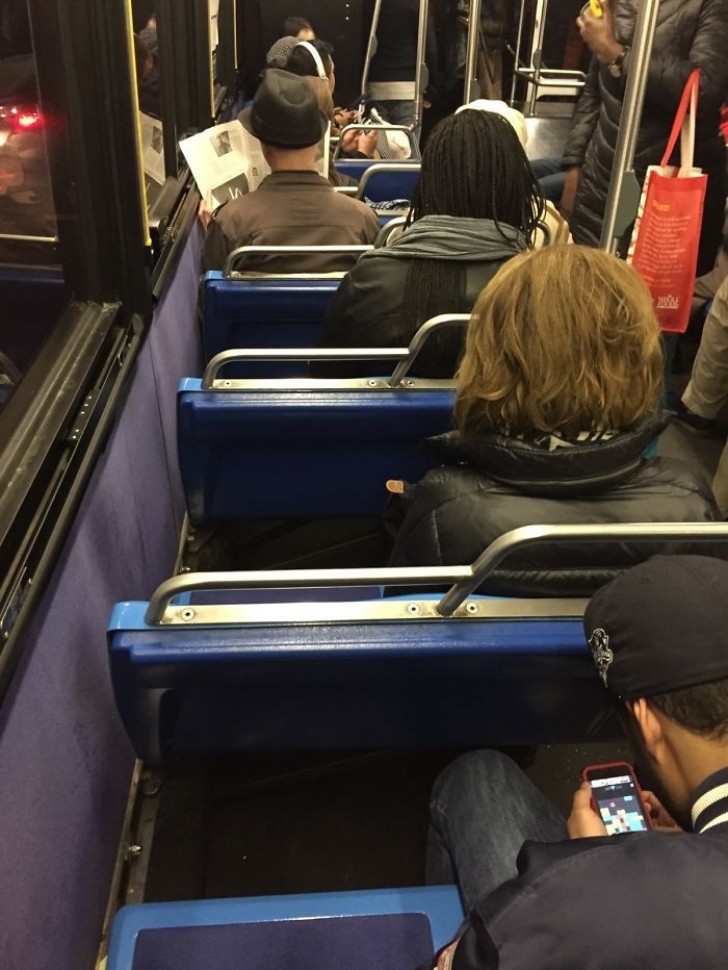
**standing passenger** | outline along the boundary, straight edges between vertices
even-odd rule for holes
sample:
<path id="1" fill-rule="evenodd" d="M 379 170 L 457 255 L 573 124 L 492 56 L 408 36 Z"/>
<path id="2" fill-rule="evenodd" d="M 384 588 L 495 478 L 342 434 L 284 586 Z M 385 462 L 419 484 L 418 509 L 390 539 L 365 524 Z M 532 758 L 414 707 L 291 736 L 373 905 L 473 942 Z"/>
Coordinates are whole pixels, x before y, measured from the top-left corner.
<path id="1" fill-rule="evenodd" d="M 380 106 L 383 119 L 393 125 L 413 126 L 415 122 L 415 83 L 417 64 L 420 5 L 419 0 L 383 0 L 378 26 L 376 51 L 370 66 L 367 95 Z M 433 22 L 430 18 L 427 27 L 426 61 L 430 72 L 430 82 L 434 83 L 437 71 L 436 42 Z M 373 6 L 371 2 L 366 8 L 373 12 Z"/>
<path id="2" fill-rule="evenodd" d="M 316 39 L 316 34 L 308 20 L 299 16 L 288 16 L 283 23 L 282 37 L 290 36 L 299 41 L 306 41 L 310 42 Z"/>
<path id="3" fill-rule="evenodd" d="M 726 189 L 726 149 L 718 133 L 720 107 L 728 95 L 728 0 L 662 0 L 648 71 L 644 107 L 637 139 L 634 167 L 639 179 L 643 181 L 648 165 L 659 163 L 667 143 L 683 88 L 693 68 L 701 69 L 695 162 L 709 177 L 704 213 L 697 275 L 709 272 L 713 267 L 722 237 Z M 561 158 L 567 181 L 561 205 L 565 214 L 574 209 L 572 228 L 575 241 L 596 247 L 599 243 L 625 91 L 635 55 L 632 47 L 639 0 L 602 0 L 603 16 L 597 17 L 587 8 L 578 21 L 582 36 L 593 54 L 584 90 L 576 108 L 570 136 Z"/>

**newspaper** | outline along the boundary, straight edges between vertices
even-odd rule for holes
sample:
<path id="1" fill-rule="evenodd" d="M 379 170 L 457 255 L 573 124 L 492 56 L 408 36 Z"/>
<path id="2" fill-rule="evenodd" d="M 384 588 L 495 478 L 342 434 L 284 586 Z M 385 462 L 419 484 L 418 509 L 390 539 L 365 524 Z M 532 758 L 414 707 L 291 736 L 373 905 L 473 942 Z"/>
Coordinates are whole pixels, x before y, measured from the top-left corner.
<path id="1" fill-rule="evenodd" d="M 219 18 L 219 0 L 209 0 L 209 23 L 210 45 L 211 53 L 214 53 L 219 45 L 219 32 L 218 28 Z"/>
<path id="2" fill-rule="evenodd" d="M 247 131 L 238 120 L 210 127 L 199 134 L 180 140 L 180 146 L 203 198 L 211 196 L 214 208 L 255 189 L 271 171 L 264 157 L 260 141 Z M 316 166 L 321 176 L 328 177 L 330 133 L 330 128 L 319 144 Z"/>
<path id="3" fill-rule="evenodd" d="M 141 129 L 142 151 L 144 173 L 160 185 L 164 184 L 166 176 L 164 158 L 163 130 L 161 121 L 144 113 L 139 113 Z"/>

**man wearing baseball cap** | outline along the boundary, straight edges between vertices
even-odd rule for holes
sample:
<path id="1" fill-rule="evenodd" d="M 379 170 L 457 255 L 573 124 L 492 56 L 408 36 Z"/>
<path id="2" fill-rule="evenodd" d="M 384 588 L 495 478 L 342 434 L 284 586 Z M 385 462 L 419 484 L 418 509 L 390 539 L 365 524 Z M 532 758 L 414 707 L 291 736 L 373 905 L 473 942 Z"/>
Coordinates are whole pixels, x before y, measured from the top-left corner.
<path id="1" fill-rule="evenodd" d="M 379 231 L 378 219 L 372 210 L 363 203 L 336 193 L 330 183 L 318 174 L 315 163 L 320 142 L 328 126 L 328 120 L 319 109 L 314 92 L 304 78 L 274 68 L 267 70 L 251 106 L 240 114 L 239 119 L 245 128 L 260 140 L 264 157 L 272 173 L 263 180 L 257 190 L 225 203 L 212 214 L 203 248 L 203 271 L 223 268 L 227 256 L 239 246 L 358 246 L 374 243 Z M 265 256 L 246 262 L 245 268 L 266 271 L 270 269 L 290 273 L 324 273 L 347 270 L 356 259 L 351 254 L 319 253 L 286 258 Z"/>
<path id="2" fill-rule="evenodd" d="M 436 967 L 457 970 L 614 970 L 637 966 L 676 970 L 728 967 L 728 579 L 728 562 L 697 556 L 656 557 L 624 573 L 593 595 L 585 614 L 585 632 L 599 676 L 626 725 L 643 777 L 654 791 L 645 794 L 653 830 L 610 837 L 592 805 L 588 784 L 577 789 L 568 822 L 508 757 L 493 751 L 472 752 L 459 758 L 438 778 L 432 794 L 428 863 L 428 882 L 457 882 L 470 915 L 456 940 L 438 955 Z"/>

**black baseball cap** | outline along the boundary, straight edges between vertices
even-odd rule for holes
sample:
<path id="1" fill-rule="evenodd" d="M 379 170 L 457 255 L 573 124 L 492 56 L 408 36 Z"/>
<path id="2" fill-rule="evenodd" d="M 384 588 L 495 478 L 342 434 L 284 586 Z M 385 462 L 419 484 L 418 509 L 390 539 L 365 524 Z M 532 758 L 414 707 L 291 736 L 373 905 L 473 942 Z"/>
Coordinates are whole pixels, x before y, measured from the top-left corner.
<path id="1" fill-rule="evenodd" d="M 272 67 L 266 71 L 251 106 L 240 113 L 238 117 L 244 127 L 263 142 L 282 148 L 304 148 L 315 144 L 322 138 L 329 124 L 328 119 L 319 109 L 315 93 L 306 79 Z"/>
<path id="2" fill-rule="evenodd" d="M 589 603 L 584 618 L 585 633 L 600 677 L 610 692 L 627 701 L 728 678 L 728 562 L 710 557 L 684 555 L 680 556 L 657 556 L 627 571 L 595 593 Z"/>

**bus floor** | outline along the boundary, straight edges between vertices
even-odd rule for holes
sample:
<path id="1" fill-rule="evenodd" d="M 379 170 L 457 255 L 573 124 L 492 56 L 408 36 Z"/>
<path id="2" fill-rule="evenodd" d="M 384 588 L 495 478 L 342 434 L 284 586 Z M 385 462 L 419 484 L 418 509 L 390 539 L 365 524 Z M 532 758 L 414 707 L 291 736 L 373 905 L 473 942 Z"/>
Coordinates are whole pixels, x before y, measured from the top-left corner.
<path id="1" fill-rule="evenodd" d="M 381 888 L 424 884 L 429 792 L 438 773 L 461 752 L 453 750 L 391 750 L 359 753 L 287 753 L 184 760 L 167 773 L 162 784 L 154 838 L 144 896 L 145 902 Z M 594 743 L 507 750 L 566 816 L 583 767 L 589 764 L 630 759 L 626 743 Z"/>

